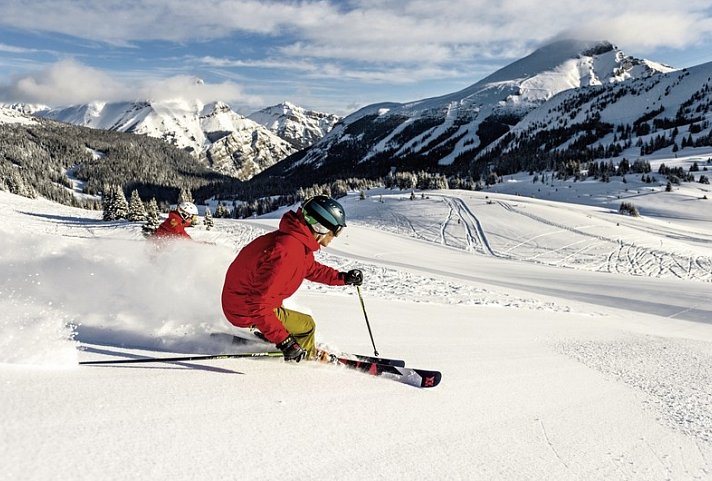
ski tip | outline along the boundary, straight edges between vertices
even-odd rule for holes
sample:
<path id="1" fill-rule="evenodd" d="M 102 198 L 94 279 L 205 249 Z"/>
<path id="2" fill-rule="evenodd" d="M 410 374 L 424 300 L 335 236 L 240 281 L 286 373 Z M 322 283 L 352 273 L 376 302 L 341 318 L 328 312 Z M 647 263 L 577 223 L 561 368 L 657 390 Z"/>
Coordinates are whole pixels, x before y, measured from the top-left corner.
<path id="1" fill-rule="evenodd" d="M 435 387 L 439 385 L 442 378 L 441 372 L 437 371 L 421 371 L 421 379 L 422 379 L 420 387 L 426 388 L 430 388 Z"/>

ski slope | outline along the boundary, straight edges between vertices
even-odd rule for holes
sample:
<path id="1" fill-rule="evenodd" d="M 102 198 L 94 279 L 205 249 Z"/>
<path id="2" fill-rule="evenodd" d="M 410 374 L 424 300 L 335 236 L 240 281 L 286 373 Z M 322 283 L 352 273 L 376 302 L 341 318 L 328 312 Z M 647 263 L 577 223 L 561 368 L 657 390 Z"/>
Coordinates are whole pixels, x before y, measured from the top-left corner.
<path id="1" fill-rule="evenodd" d="M 442 370 L 443 383 L 433 390 L 421 390 L 333 366 L 252 359 L 113 366 L 77 366 L 79 360 L 233 352 L 234 348 L 210 339 L 209 332 L 230 330 L 220 311 L 219 297 L 225 271 L 242 244 L 276 226 L 281 213 L 244 221 L 215 219 L 215 229 L 192 228 L 193 238 L 209 243 L 178 242 L 157 253 L 141 236 L 138 224 L 99 221 L 100 214 L 0 193 L 0 404 L 3 479 L 42 480 L 360 479 L 703 480 L 712 478 L 712 313 L 711 302 L 712 215 L 692 183 L 672 193 L 652 192 L 640 203 L 642 218 L 617 215 L 618 196 L 639 195 L 610 184 L 574 186 L 536 186 L 523 176 L 483 192 L 447 191 L 415 193 L 374 189 L 363 201 L 356 192 L 343 199 L 349 226 L 318 258 L 339 269 L 361 268 L 365 271 L 364 300 L 379 353 L 408 360 L 410 366 Z M 319 340 L 335 349 L 370 354 L 373 350 L 354 288 L 321 286 L 305 282 L 288 305 L 315 315 Z"/>

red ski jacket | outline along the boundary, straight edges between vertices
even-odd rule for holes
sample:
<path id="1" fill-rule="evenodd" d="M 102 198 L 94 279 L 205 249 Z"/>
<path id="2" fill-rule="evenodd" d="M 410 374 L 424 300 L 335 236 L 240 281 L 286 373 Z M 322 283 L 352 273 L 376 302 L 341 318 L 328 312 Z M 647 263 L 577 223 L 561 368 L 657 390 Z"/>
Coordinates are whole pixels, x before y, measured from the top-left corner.
<path id="1" fill-rule="evenodd" d="M 171 237 L 182 237 L 191 239 L 190 235 L 185 230 L 183 220 L 178 212 L 174 211 L 170 211 L 167 219 L 163 221 L 153 235 L 158 238 Z"/>
<path id="2" fill-rule="evenodd" d="M 329 285 L 345 285 L 344 280 L 338 277 L 339 271 L 315 261 L 313 253 L 319 249 L 320 245 L 314 238 L 299 209 L 297 212 L 289 211 L 282 217 L 278 230 L 261 236 L 244 246 L 228 269 L 222 293 L 222 309 L 229 322 L 238 327 L 257 327 L 269 341 L 277 344 L 286 339 L 289 334 L 275 314 L 274 310 L 281 306 L 284 300 L 294 294 L 305 278 L 311 281 Z"/>

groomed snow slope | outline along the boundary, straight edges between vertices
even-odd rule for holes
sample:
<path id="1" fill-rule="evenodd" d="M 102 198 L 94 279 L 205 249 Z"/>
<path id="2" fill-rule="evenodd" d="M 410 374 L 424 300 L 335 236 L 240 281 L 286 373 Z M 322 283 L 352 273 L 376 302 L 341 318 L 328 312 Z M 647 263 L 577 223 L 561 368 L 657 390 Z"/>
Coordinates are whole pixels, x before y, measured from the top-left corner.
<path id="1" fill-rule="evenodd" d="M 216 220 L 215 230 L 193 229 L 193 237 L 213 244 L 178 243 L 156 254 L 134 224 L 100 222 L 98 214 L 0 192 L 0 381 L 2 470 L 6 479 L 296 480 L 307 479 L 617 480 L 708 479 L 712 476 L 712 320 L 709 273 L 643 267 L 645 255 L 710 259 L 712 232 L 709 213 L 690 224 L 652 215 L 637 219 L 623 218 L 601 204 L 584 206 L 491 192 L 431 191 L 411 202 L 406 192 L 372 191 L 364 201 L 355 192 L 343 200 L 351 224 L 319 260 L 340 269 L 361 267 L 365 270 L 364 300 L 380 354 L 406 359 L 411 366 L 442 370 L 444 382 L 433 390 L 422 390 L 331 366 L 307 363 L 293 365 L 277 360 L 227 360 L 118 366 L 77 366 L 78 360 L 227 352 L 235 349 L 210 340 L 208 332 L 230 329 L 220 312 L 219 299 L 224 273 L 240 246 L 277 222 L 276 217 L 246 221 Z M 306 283 L 288 304 L 316 316 L 320 340 L 336 349 L 368 354 L 372 349 L 355 290 Z M 621 254 L 618 240 L 639 247 L 639 256 Z M 689 202 L 670 200 L 665 207 L 683 214 Z"/>

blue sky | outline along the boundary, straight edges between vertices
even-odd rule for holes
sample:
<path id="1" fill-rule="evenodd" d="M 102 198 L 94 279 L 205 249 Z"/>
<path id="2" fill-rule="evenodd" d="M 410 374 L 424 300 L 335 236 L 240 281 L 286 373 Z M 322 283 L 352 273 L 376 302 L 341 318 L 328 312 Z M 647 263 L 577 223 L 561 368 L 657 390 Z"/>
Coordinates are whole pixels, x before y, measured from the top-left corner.
<path id="1" fill-rule="evenodd" d="M 404 102 L 450 93 L 466 87 L 556 38 L 569 37 L 611 41 L 626 53 L 682 68 L 712 61 L 712 5 L 711 1 L 613 0 L 581 1 L 469 0 L 251 1 L 211 0 L 0 0 L 0 102 L 27 102 L 59 106 L 99 100 L 112 101 L 180 96 L 225 101 L 243 114 L 287 100 L 304 107 L 344 115 L 368 104 L 386 101 Z"/>

